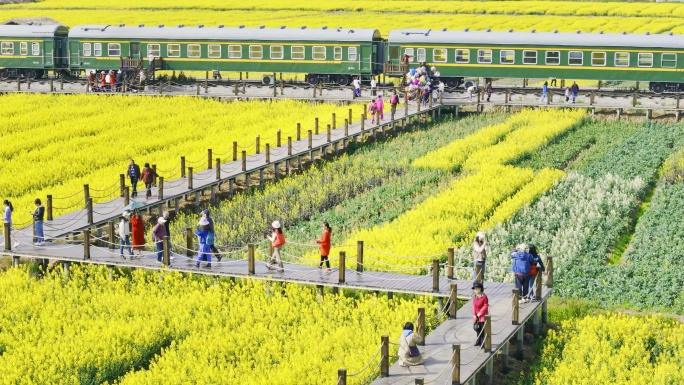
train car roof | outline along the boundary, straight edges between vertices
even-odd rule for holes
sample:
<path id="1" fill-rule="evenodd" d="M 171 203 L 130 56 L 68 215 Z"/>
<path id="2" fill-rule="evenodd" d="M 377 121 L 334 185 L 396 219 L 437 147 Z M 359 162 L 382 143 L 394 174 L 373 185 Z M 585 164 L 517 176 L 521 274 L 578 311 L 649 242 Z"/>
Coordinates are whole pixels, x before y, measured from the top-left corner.
<path id="1" fill-rule="evenodd" d="M 388 42 L 393 43 L 455 44 L 512 45 L 524 45 L 590 47 L 669 48 L 684 49 L 684 38 L 680 35 L 650 34 L 615 34 L 544 32 L 505 32 L 467 31 L 451 31 L 420 29 L 402 29 L 390 31 Z"/>
<path id="2" fill-rule="evenodd" d="M 382 37 L 377 29 L 314 28 L 276 28 L 212 27 L 208 28 L 198 27 L 134 27 L 103 25 L 93 25 L 89 26 L 76 26 L 71 29 L 70 37 L 91 39 L 108 38 L 182 40 L 225 40 L 248 41 L 331 41 L 348 42 L 371 41 Z"/>
<path id="3" fill-rule="evenodd" d="M 7 37 L 51 37 L 57 35 L 58 33 L 66 35 L 68 31 L 68 27 L 61 25 L 0 25 L 0 36 Z"/>

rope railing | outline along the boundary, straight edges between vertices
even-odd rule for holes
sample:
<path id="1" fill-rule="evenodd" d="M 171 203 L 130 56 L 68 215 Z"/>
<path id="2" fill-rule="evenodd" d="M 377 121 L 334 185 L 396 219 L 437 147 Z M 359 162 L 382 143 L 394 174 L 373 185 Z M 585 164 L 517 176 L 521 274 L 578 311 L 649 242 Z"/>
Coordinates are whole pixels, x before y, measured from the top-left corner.
<path id="1" fill-rule="evenodd" d="M 348 374 L 347 377 L 354 377 L 362 373 L 368 368 L 381 352 L 382 350 L 382 345 L 381 345 L 373 356 L 363 368 L 356 372 L 352 374 Z"/>
<path id="2" fill-rule="evenodd" d="M 449 360 L 449 363 L 445 365 L 441 372 L 435 376 L 432 380 L 425 382 L 424 383 L 424 384 L 428 384 L 433 383 L 442 376 L 447 369 L 453 369 L 454 365 L 452 362 L 456 354 L 457 353 L 453 352 Z M 447 383 L 451 383 L 451 379 L 449 379 Z"/>
<path id="3" fill-rule="evenodd" d="M 62 197 L 57 197 L 53 196 L 52 199 L 55 200 L 63 200 L 71 198 L 75 196 L 84 193 L 82 192 L 84 191 L 80 190 L 74 193 L 74 194 Z"/>

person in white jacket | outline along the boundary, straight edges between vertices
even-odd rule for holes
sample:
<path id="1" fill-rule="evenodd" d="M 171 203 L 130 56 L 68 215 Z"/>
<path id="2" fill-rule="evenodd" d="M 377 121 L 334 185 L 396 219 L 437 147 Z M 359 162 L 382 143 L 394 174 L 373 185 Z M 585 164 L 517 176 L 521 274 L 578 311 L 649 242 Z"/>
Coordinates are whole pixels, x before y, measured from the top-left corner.
<path id="1" fill-rule="evenodd" d="M 130 238 L 131 231 L 130 230 L 130 225 L 128 221 L 128 214 L 127 212 L 122 215 L 119 224 L 118 229 L 118 233 L 120 241 L 120 253 L 122 258 L 126 259 L 124 255 L 124 247 L 127 246 L 128 250 L 129 256 L 132 256 L 132 252 Z"/>

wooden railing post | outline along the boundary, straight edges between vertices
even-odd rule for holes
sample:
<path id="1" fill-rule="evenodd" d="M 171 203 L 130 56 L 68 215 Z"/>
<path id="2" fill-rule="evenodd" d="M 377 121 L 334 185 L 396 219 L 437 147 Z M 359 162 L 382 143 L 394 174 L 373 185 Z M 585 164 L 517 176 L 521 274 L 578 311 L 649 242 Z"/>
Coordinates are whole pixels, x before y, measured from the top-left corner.
<path id="1" fill-rule="evenodd" d="M 389 335 L 381 335 L 381 352 L 380 377 L 389 377 Z"/>
<path id="2" fill-rule="evenodd" d="M 455 248 L 451 247 L 447 249 L 447 276 L 449 279 L 453 279 L 454 275 L 454 249 Z"/>
<path id="3" fill-rule="evenodd" d="M 426 329 L 425 326 L 425 308 L 423 307 L 419 307 L 418 310 L 418 316 L 417 318 L 418 320 L 416 328 L 416 334 L 417 332 L 420 336 L 422 340 L 419 344 L 419 345 L 424 346 L 425 344 Z"/>
<path id="4" fill-rule="evenodd" d="M 108 248 L 111 249 L 116 249 L 115 238 L 115 225 L 114 221 L 108 221 Z"/>
<path id="5" fill-rule="evenodd" d="M 296 134 L 296 139 L 297 141 L 301 140 L 301 123 L 297 123 Z"/>
<path id="6" fill-rule="evenodd" d="M 4 223 L 3 230 L 4 228 L 4 250 L 7 251 L 11 251 L 11 228 L 9 223 Z"/>
<path id="7" fill-rule="evenodd" d="M 120 174 L 119 182 L 120 186 L 120 195 L 122 198 L 124 194 L 125 182 L 125 176 L 124 174 Z"/>
<path id="8" fill-rule="evenodd" d="M 520 294 L 518 289 L 513 289 L 512 292 L 513 296 L 512 297 L 512 324 L 514 325 L 518 325 L 519 323 L 519 298 Z"/>
<path id="9" fill-rule="evenodd" d="M 181 176 L 182 178 L 186 176 L 186 165 L 185 156 L 181 156 L 181 165 L 180 163 L 181 171 Z"/>
<path id="10" fill-rule="evenodd" d="M 254 244 L 248 244 L 248 274 L 255 274 L 255 259 L 254 248 Z"/>
<path id="11" fill-rule="evenodd" d="M 255 141 L 255 152 L 256 154 L 260 154 L 260 137 L 261 136 L 257 135 Z"/>
<path id="12" fill-rule="evenodd" d="M 344 135 L 345 137 L 349 135 L 349 121 L 350 120 L 346 119 L 345 120 Z"/>
<path id="13" fill-rule="evenodd" d="M 547 278 L 546 285 L 549 289 L 553 287 L 553 258 L 549 256 L 548 258 L 547 256 L 547 261 L 545 266 L 547 274 Z"/>
<path id="14" fill-rule="evenodd" d="M 338 381 L 336 385 L 347 385 L 347 370 L 345 369 L 339 369 L 338 372 Z"/>
<path id="15" fill-rule="evenodd" d="M 348 109 L 348 121 L 351 123 L 353 120 L 353 109 L 349 108 L 351 109 Z"/>
<path id="16" fill-rule="evenodd" d="M 220 164 L 221 166 L 221 162 L 220 158 L 216 158 L 215 163 L 216 176 L 216 180 L 220 180 L 221 178 L 221 169 Z"/>
<path id="17" fill-rule="evenodd" d="M 433 259 L 432 267 L 433 287 L 433 292 L 438 292 L 439 290 L 439 259 L 434 258 L 436 259 Z"/>
<path id="18" fill-rule="evenodd" d="M 208 164 L 207 168 L 210 169 L 212 169 L 213 165 L 213 162 L 212 149 L 208 149 L 207 152 L 208 150 Z"/>
<path id="19" fill-rule="evenodd" d="M 157 168 L 156 164 L 152 164 L 151 166 L 153 171 L 153 184 L 157 184 Z"/>
<path id="20" fill-rule="evenodd" d="M 317 117 L 315 118 L 314 131 L 317 136 L 319 133 L 319 118 Z"/>
<path id="21" fill-rule="evenodd" d="M 160 201 L 164 199 L 164 177 L 159 177 L 158 180 L 158 198 Z"/>
<path id="22" fill-rule="evenodd" d="M 47 220 L 53 220 L 53 213 L 52 196 L 50 193 L 48 196 L 47 194 L 46 206 L 47 216 Z M 123 189 L 122 191 L 122 196 L 123 194 Z"/>
<path id="23" fill-rule="evenodd" d="M 364 243 L 362 240 L 358 240 L 360 241 L 357 241 L 357 260 L 356 271 L 359 272 L 363 272 L 364 270 Z"/>
<path id="24" fill-rule="evenodd" d="M 336 113 L 332 113 L 332 129 L 335 129 L 336 127 Z"/>
<path id="25" fill-rule="evenodd" d="M 345 283 L 346 275 L 345 277 L 346 269 L 346 252 L 344 251 L 340 251 L 339 258 L 338 269 L 339 267 L 339 276 L 338 283 Z"/>
<path id="26" fill-rule="evenodd" d="M 265 145 L 265 162 L 266 164 L 270 163 L 270 145 L 271 144 L 267 143 Z"/>
<path id="27" fill-rule="evenodd" d="M 328 143 L 331 142 L 331 126 L 329 125 L 327 125 L 327 136 L 326 138 Z"/>
<path id="28" fill-rule="evenodd" d="M 276 143 L 276 147 L 281 147 L 281 131 L 282 130 L 278 129 L 277 134 Z"/>
<path id="29" fill-rule="evenodd" d="M 487 353 L 491 353 L 491 317 L 490 315 L 486 315 L 485 318 L 485 327 L 484 334 L 485 332 L 484 345 L 484 351 Z"/>
<path id="30" fill-rule="evenodd" d="M 191 227 L 186 227 L 186 256 L 190 257 L 193 256 L 193 243 L 194 233 Z"/>
<path id="31" fill-rule="evenodd" d="M 191 190 L 193 189 L 193 167 L 188 167 L 188 189 Z"/>
<path id="32" fill-rule="evenodd" d="M 449 308 L 449 317 L 453 319 L 455 319 L 458 308 L 456 307 L 458 306 L 457 301 L 458 301 L 457 294 L 457 284 L 453 283 L 450 286 Z"/>
<path id="33" fill-rule="evenodd" d="M 288 148 L 287 153 L 288 155 L 292 155 L 292 137 L 288 136 Z"/>
<path id="34" fill-rule="evenodd" d="M 451 362 L 452 368 L 451 375 L 452 379 L 451 384 L 454 385 L 460 385 L 460 350 L 461 344 L 453 344 L 452 347 L 452 357 Z"/>
<path id="35" fill-rule="evenodd" d="M 92 198 L 89 197 L 86 202 L 87 215 L 88 219 L 88 224 L 92 224 L 93 222 L 93 205 Z"/>
<path id="36" fill-rule="evenodd" d="M 244 149 L 241 153 L 242 165 L 242 171 L 246 171 L 246 152 Z"/>
<path id="37" fill-rule="evenodd" d="M 235 140 L 233 143 L 233 161 L 237 161 L 238 155 L 238 144 Z"/>
<path id="38" fill-rule="evenodd" d="M 130 188 L 129 186 L 125 186 L 124 191 L 124 206 L 128 206 L 130 202 Z"/>
<path id="39" fill-rule="evenodd" d="M 90 229 L 85 229 L 87 230 L 83 230 L 83 234 L 84 254 L 84 260 L 89 260 L 90 258 Z"/>
<path id="40" fill-rule="evenodd" d="M 84 200 L 87 201 L 90 197 L 89 190 L 89 186 L 88 184 L 84 184 L 83 189 L 84 187 Z"/>
<path id="41" fill-rule="evenodd" d="M 365 127 L 366 114 L 364 111 L 361 115 L 360 128 L 361 131 L 364 131 Z"/>
<path id="42" fill-rule="evenodd" d="M 312 130 L 308 130 L 308 148 L 311 149 L 312 147 Z"/>
<path id="43" fill-rule="evenodd" d="M 541 300 L 542 294 L 542 277 L 543 279 L 542 273 L 540 269 L 538 269 L 538 271 L 537 275 L 535 279 L 535 297 L 540 300 Z"/>
<path id="44" fill-rule="evenodd" d="M 168 267 L 171 263 L 170 264 L 171 248 L 170 240 L 169 236 L 164 236 L 163 239 L 163 264 Z"/>

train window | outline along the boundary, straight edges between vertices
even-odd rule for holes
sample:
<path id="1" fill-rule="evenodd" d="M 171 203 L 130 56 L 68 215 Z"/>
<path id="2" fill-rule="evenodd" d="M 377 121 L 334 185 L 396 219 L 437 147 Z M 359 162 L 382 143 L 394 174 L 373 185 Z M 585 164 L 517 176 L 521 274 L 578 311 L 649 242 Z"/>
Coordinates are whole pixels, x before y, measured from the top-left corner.
<path id="1" fill-rule="evenodd" d="M 40 54 L 40 47 L 39 43 L 32 43 L 32 55 L 37 56 L 41 55 Z"/>
<path id="2" fill-rule="evenodd" d="M 161 55 L 160 48 L 160 44 L 147 44 L 147 54 L 148 56 L 152 55 L 155 57 L 160 57 Z"/>
<path id="3" fill-rule="evenodd" d="M 639 53 L 638 56 L 638 66 L 641 67 L 652 67 L 653 65 L 653 54 L 651 53 Z"/>
<path id="4" fill-rule="evenodd" d="M 357 59 L 357 47 L 349 47 L 348 50 L 348 60 L 351 61 L 356 61 Z"/>
<path id="5" fill-rule="evenodd" d="M 675 68 L 677 63 L 677 55 L 674 53 L 663 53 L 661 57 L 661 67 L 668 68 Z"/>
<path id="6" fill-rule="evenodd" d="M 568 60 L 568 64 L 571 65 L 583 65 L 583 52 L 581 51 L 570 51 L 569 53 Z"/>
<path id="7" fill-rule="evenodd" d="M 414 61 L 414 49 L 412 48 L 405 48 L 405 50 L 404 54 L 409 56 L 409 61 L 412 62 Z"/>
<path id="8" fill-rule="evenodd" d="M 322 46 L 313 46 L 312 49 L 312 56 L 314 60 L 325 60 L 326 58 L 326 47 Z"/>
<path id="9" fill-rule="evenodd" d="M 415 51 L 417 52 L 416 58 L 419 63 L 425 62 L 426 60 L 426 49 L 424 48 L 419 48 Z"/>
<path id="10" fill-rule="evenodd" d="M 447 49 L 440 49 L 436 48 L 434 49 L 433 50 L 433 61 L 443 63 L 447 61 Z"/>
<path id="11" fill-rule="evenodd" d="M 291 59 L 295 59 L 302 60 L 305 58 L 305 50 L 304 46 L 292 46 L 291 49 Z"/>
<path id="12" fill-rule="evenodd" d="M 180 44 L 167 44 L 167 56 L 170 57 L 180 57 Z"/>
<path id="13" fill-rule="evenodd" d="M 334 48 L 334 60 L 337 61 L 341 61 L 342 59 L 342 47 L 337 46 L 335 47 Z"/>
<path id="14" fill-rule="evenodd" d="M 515 51 L 511 50 L 501 50 L 500 53 L 500 63 L 503 64 L 513 64 L 515 61 Z"/>
<path id="15" fill-rule="evenodd" d="M 228 48 L 228 57 L 232 59 L 240 59 L 242 56 L 242 49 L 241 45 L 229 45 Z"/>
<path id="16" fill-rule="evenodd" d="M 201 55 L 201 48 L 199 44 L 189 44 L 187 47 L 187 56 L 190 58 L 199 58 Z"/>
<path id="17" fill-rule="evenodd" d="M 94 43 L 93 46 L 94 56 L 102 56 L 102 44 L 100 43 Z"/>
<path id="18" fill-rule="evenodd" d="M 469 53 L 470 53 L 469 49 L 456 49 L 455 52 L 455 59 L 456 63 L 469 63 Z"/>
<path id="19" fill-rule="evenodd" d="M 492 61 L 492 50 L 483 49 L 479 49 L 481 50 L 478 50 L 478 63 L 491 63 Z"/>
<path id="20" fill-rule="evenodd" d="M 594 66 L 605 66 L 606 64 L 606 53 L 604 52 L 592 52 L 591 55 L 591 65 Z"/>
<path id="21" fill-rule="evenodd" d="M 537 64 L 537 51 L 523 51 L 523 64 Z"/>
<path id="22" fill-rule="evenodd" d="M 91 56 L 92 52 L 91 51 L 91 43 L 84 43 L 83 46 L 83 56 Z"/>
<path id="23" fill-rule="evenodd" d="M 28 55 L 28 43 L 24 42 L 21 42 L 20 45 L 20 55 Z"/>
<path id="24" fill-rule="evenodd" d="M 558 51 L 547 51 L 545 55 L 545 61 L 546 65 L 559 65 L 560 63 L 560 52 Z"/>
<path id="25" fill-rule="evenodd" d="M 1 54 L 4 55 L 13 55 L 14 53 L 14 44 L 11 42 L 2 42 L 0 45 Z"/>
<path id="26" fill-rule="evenodd" d="M 617 67 L 628 67 L 629 65 L 630 58 L 630 54 L 627 52 L 616 52 L 614 56 L 614 65 Z"/>
<path id="27" fill-rule="evenodd" d="M 218 44 L 212 44 L 208 45 L 208 57 L 211 58 L 220 58 L 221 56 L 221 46 Z"/>
<path id="28" fill-rule="evenodd" d="M 283 59 L 284 57 L 284 50 L 283 46 L 271 46 L 270 49 L 270 58 L 273 59 Z"/>
<path id="29" fill-rule="evenodd" d="M 249 48 L 249 58 L 252 59 L 262 59 L 263 57 L 263 46 L 259 45 L 250 45 Z"/>
<path id="30" fill-rule="evenodd" d="M 121 47 L 120 43 L 109 43 L 108 46 L 108 56 L 112 57 L 116 57 L 121 55 Z"/>

